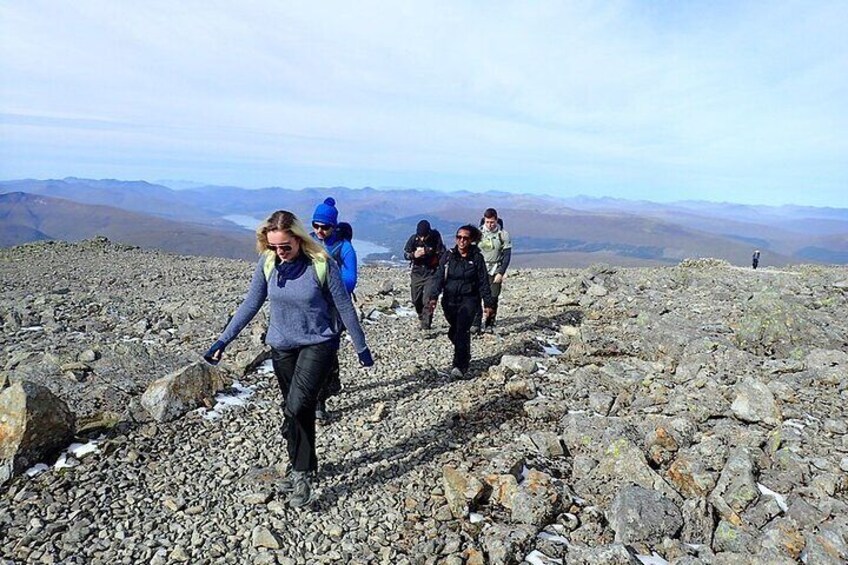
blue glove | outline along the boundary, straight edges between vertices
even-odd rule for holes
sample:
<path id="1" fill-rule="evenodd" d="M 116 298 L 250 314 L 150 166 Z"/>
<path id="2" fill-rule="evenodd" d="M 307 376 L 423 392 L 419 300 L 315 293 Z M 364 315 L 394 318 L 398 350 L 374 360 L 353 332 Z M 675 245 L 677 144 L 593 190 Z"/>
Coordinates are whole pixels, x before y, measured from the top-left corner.
<path id="1" fill-rule="evenodd" d="M 220 361 L 226 346 L 224 342 L 217 340 L 204 355 L 203 357 L 206 362 L 212 365 L 217 365 Z"/>
<path id="2" fill-rule="evenodd" d="M 370 349 L 366 347 L 363 351 L 358 353 L 358 356 L 360 364 L 365 367 L 370 367 L 374 365 L 374 361 L 371 354 Z"/>

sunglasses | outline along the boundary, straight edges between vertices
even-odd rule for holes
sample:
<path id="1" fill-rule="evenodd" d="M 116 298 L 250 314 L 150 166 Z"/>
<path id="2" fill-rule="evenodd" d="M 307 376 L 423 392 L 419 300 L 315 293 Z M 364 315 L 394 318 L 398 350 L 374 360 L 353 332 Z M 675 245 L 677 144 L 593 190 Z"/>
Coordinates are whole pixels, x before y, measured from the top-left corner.
<path id="1" fill-rule="evenodd" d="M 456 235 L 456 239 L 458 240 L 467 241 L 471 241 L 471 237 L 462 235 Z"/>
<path id="2" fill-rule="evenodd" d="M 329 225 L 324 225 L 316 223 L 313 223 L 312 226 L 315 230 L 326 231 L 333 229 L 333 226 Z"/>
<path id="3" fill-rule="evenodd" d="M 292 251 L 293 247 L 292 245 L 286 244 L 277 245 L 271 244 L 267 244 L 267 248 L 275 252 L 281 251 L 286 253 Z"/>

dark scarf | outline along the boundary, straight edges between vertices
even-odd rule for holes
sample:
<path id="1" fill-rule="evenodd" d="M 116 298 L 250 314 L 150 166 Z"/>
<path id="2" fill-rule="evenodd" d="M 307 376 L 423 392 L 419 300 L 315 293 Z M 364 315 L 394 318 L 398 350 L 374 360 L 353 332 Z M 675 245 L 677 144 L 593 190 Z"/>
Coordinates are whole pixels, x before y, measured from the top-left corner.
<path id="1" fill-rule="evenodd" d="M 299 278 L 305 271 L 309 263 L 306 258 L 304 253 L 301 252 L 293 261 L 287 262 L 281 262 L 276 265 L 277 275 L 277 287 L 284 288 L 287 281 Z"/>

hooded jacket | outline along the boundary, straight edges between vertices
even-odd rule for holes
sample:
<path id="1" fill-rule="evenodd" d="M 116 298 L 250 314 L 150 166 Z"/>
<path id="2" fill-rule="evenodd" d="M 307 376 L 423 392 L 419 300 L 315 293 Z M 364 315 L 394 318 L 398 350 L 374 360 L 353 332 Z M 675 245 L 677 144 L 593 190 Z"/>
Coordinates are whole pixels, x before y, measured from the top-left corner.
<path id="1" fill-rule="evenodd" d="M 443 302 L 452 303 L 458 303 L 465 299 L 482 299 L 485 307 L 493 307 L 494 303 L 492 296 L 485 262 L 481 253 L 475 246 L 470 246 L 467 257 L 462 257 L 456 247 L 447 251 L 442 255 L 437 272 L 436 281 L 430 299 L 436 299 L 440 293 L 443 293 Z"/>

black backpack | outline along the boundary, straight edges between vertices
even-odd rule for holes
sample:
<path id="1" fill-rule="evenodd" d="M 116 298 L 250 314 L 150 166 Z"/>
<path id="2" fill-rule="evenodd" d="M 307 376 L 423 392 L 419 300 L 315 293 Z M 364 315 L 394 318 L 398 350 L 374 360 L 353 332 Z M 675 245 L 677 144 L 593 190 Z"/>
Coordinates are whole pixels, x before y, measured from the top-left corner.
<path id="1" fill-rule="evenodd" d="M 352 241 L 353 237 L 353 232 L 351 224 L 344 222 L 339 222 L 336 227 L 336 233 L 339 238 L 343 240 Z"/>
<path id="2" fill-rule="evenodd" d="M 351 224 L 345 222 L 341 222 L 336 225 L 335 232 L 337 240 L 333 247 L 327 250 L 328 253 L 336 262 L 340 267 L 342 262 L 341 255 L 341 248 L 344 241 L 352 242 L 353 232 Z"/>

